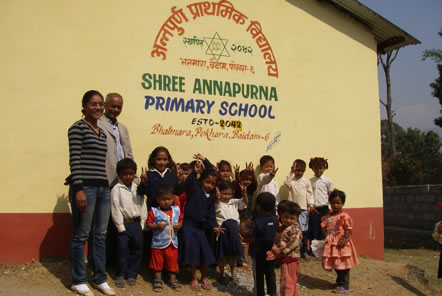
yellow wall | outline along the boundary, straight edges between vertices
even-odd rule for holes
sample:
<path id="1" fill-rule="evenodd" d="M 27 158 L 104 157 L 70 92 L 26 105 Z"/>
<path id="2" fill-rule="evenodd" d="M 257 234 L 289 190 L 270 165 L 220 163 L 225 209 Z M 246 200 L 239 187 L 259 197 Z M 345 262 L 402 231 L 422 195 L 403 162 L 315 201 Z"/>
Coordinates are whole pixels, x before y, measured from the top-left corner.
<path id="1" fill-rule="evenodd" d="M 256 163 L 263 154 L 274 155 L 278 169 L 277 180 L 281 186 L 295 158 L 309 159 L 314 156 L 326 156 L 331 167 L 326 173 L 337 187 L 348 193 L 347 208 L 382 207 L 376 44 L 373 37 L 365 27 L 323 2 L 315 1 L 253 0 L 231 1 L 236 10 L 248 17 L 244 25 L 218 16 L 204 16 L 194 19 L 186 6 L 199 1 L 45 1 L 5 0 L 0 2 L 0 34 L 2 38 L 0 78 L 1 83 L 2 112 L 0 130 L 2 135 L 0 176 L 2 187 L 0 213 L 67 212 L 67 207 L 56 207 L 57 199 L 68 193 L 62 181 L 69 174 L 67 130 L 72 123 L 80 118 L 81 98 L 86 90 L 96 89 L 103 93 L 120 92 L 125 100 L 123 112 L 119 119 L 129 128 L 136 162 L 143 166 L 154 146 L 163 145 L 169 148 L 174 159 L 179 162 L 190 161 L 193 153 L 200 152 L 214 162 L 225 159 L 243 166 L 247 160 Z M 191 124 L 192 118 L 242 120 L 243 130 L 270 136 L 268 140 L 250 141 L 231 139 L 213 139 L 152 135 L 152 125 L 159 123 L 166 127 L 195 130 L 196 126 Z M 271 101 L 193 94 L 193 83 L 195 78 L 268 86 L 277 89 L 278 101 Z M 207 44 L 201 48 L 184 44 L 183 37 L 212 37 L 216 32 L 225 40 L 231 57 L 221 57 L 219 62 L 253 65 L 256 73 L 182 66 L 180 58 L 205 60 L 208 66 L 210 56 L 206 55 Z M 144 108 L 146 95 L 202 99 L 216 102 L 211 113 L 203 115 L 177 112 L 162 112 Z M 163 60 L 151 56 L 155 39 L 162 26 L 172 14 L 172 6 L 182 8 L 189 21 L 181 24 L 185 34 L 179 37 L 176 30 L 167 45 L 167 58 Z M 271 106 L 276 119 L 248 118 L 218 115 L 220 101 Z M 183 76 L 185 80 L 185 93 L 143 89 L 141 76 L 145 73 Z M 275 56 L 278 68 L 278 78 L 269 76 L 263 55 L 247 28 L 252 20 L 259 22 Z M 229 49 L 234 42 L 250 46 L 254 54 L 235 54 Z M 266 153 L 266 148 L 279 131 L 281 140 Z M 214 131 L 222 131 L 219 126 L 213 126 Z M 305 176 L 313 176 L 308 168 Z"/>

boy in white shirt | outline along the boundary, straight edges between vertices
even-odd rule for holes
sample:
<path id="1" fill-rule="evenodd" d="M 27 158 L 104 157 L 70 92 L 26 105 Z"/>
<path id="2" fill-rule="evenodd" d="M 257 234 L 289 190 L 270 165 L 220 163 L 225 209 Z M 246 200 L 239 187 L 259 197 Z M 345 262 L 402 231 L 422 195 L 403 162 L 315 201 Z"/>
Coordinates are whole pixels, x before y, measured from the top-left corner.
<path id="1" fill-rule="evenodd" d="M 111 211 L 112 219 L 118 231 L 117 238 L 117 276 L 115 281 L 115 285 L 120 288 L 124 288 L 124 279 L 127 278 L 128 284 L 134 287 L 138 275 L 142 257 L 143 249 L 143 231 L 147 217 L 147 209 L 144 197 L 136 194 L 137 190 L 137 185 L 134 181 L 137 168 L 136 164 L 132 159 L 126 158 L 119 161 L 117 165 L 118 182 L 113 188 L 111 192 Z"/>
<path id="2" fill-rule="evenodd" d="M 290 173 L 286 178 L 284 184 L 288 187 L 289 191 L 289 200 L 295 202 L 301 208 L 301 212 L 298 219 L 299 223 L 302 233 L 302 239 L 301 254 L 303 258 L 308 258 L 307 249 L 308 231 L 309 215 L 308 217 L 309 209 L 314 208 L 314 203 L 312 186 L 310 180 L 303 177 L 306 167 L 306 163 L 300 159 L 296 159 L 293 163 Z"/>
<path id="3" fill-rule="evenodd" d="M 275 206 L 276 208 L 280 201 L 279 192 L 279 186 L 274 178 L 279 168 L 275 168 L 275 162 L 272 156 L 268 155 L 265 155 L 260 158 L 260 168 L 261 172 L 258 177 L 258 194 L 260 193 L 267 192 L 271 193 L 275 196 L 276 202 Z"/>

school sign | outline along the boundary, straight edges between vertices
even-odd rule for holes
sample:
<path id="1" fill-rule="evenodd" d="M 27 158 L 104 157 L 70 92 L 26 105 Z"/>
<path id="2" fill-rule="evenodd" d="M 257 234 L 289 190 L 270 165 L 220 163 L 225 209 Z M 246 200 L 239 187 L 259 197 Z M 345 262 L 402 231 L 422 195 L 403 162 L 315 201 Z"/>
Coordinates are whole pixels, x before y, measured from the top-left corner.
<path id="1" fill-rule="evenodd" d="M 81 116 L 81 97 L 86 90 L 95 89 L 103 93 L 116 92 L 123 94 L 124 108 L 119 120 L 128 126 L 135 158 L 139 167 L 146 166 L 148 155 L 158 145 L 167 146 L 176 162 L 190 161 L 193 154 L 200 152 L 214 162 L 224 159 L 241 165 L 250 161 L 256 164 L 262 155 L 269 154 L 275 157 L 282 199 L 288 194 L 282 185 L 294 159 L 326 156 L 331 167 L 325 174 L 332 179 L 336 187 L 348 193 L 346 209 L 355 220 L 354 241 L 359 252 L 375 258 L 383 258 L 383 221 L 377 59 L 378 52 L 418 43 L 416 39 L 354 0 L 298 0 L 162 1 L 140 0 L 127 2 L 117 1 L 6 1 L 0 3 L 2 46 L 0 78 L 3 83 L 2 147 L 0 229 L 0 263 L 18 263 L 51 256 L 67 255 L 71 229 L 71 218 L 64 178 L 69 174 L 67 128 Z"/>

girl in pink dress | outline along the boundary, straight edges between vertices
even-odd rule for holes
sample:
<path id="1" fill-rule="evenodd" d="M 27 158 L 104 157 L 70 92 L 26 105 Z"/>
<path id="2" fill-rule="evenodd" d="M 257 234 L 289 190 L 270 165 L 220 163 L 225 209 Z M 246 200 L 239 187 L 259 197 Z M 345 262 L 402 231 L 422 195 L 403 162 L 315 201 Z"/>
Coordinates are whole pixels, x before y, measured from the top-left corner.
<path id="1" fill-rule="evenodd" d="M 322 266 L 325 270 L 330 271 L 333 269 L 337 272 L 337 277 L 333 292 L 336 293 L 348 293 L 349 289 L 350 269 L 359 264 L 359 263 L 354 245 L 351 239 L 353 224 L 351 217 L 342 210 L 346 197 L 344 192 L 335 189 L 329 196 L 329 201 L 331 208 L 331 213 L 328 215 L 322 218 L 321 226 L 326 235 L 325 239 L 325 243 L 322 260 Z"/>

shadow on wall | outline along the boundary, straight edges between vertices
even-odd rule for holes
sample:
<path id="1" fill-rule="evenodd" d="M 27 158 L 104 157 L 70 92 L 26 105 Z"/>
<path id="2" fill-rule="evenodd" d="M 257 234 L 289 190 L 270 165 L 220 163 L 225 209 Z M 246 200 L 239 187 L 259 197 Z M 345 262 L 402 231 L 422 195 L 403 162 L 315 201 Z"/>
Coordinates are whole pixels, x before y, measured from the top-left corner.
<path id="1" fill-rule="evenodd" d="M 39 255 L 40 259 L 57 256 L 67 256 L 69 252 L 69 244 L 72 231 L 71 215 L 70 210 L 68 198 L 67 194 L 62 194 L 57 196 L 57 201 L 52 214 L 52 218 L 53 224 L 48 230 L 40 246 Z"/>
<path id="2" fill-rule="evenodd" d="M 354 40 L 367 47 L 376 51 L 376 43 L 374 37 L 366 38 L 360 34 L 360 31 L 348 25 L 347 19 L 352 21 L 366 28 L 367 32 L 371 29 L 357 21 L 347 14 L 338 10 L 337 8 L 330 4 L 325 1 L 310 1 L 288 0 L 285 1 L 301 9 L 313 17 L 330 26 L 342 33 L 348 36 Z M 334 10 L 336 11 L 335 17 L 329 12 Z M 314 45 L 314 40 L 312 40 L 312 41 Z M 369 36 L 368 34 L 364 36 Z"/>
<path id="3" fill-rule="evenodd" d="M 39 255 L 40 261 L 42 265 L 66 286 L 69 285 L 70 277 L 69 264 L 66 264 L 65 260 L 61 261 L 58 257 L 67 257 L 69 254 L 69 245 L 72 232 L 72 217 L 67 194 L 62 194 L 57 196 L 57 201 L 52 214 L 53 225 L 48 230 L 40 246 Z"/>

